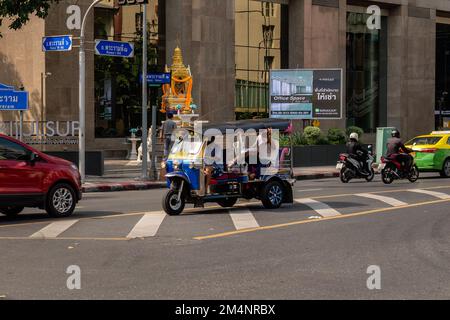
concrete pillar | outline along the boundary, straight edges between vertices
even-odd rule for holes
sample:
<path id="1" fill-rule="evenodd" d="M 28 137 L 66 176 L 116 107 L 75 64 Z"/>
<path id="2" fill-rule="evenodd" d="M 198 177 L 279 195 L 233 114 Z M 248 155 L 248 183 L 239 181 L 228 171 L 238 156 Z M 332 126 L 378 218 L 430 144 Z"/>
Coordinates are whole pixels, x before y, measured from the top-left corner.
<path id="1" fill-rule="evenodd" d="M 399 129 L 405 139 L 410 138 L 416 135 L 431 132 L 434 127 L 435 93 L 435 75 L 436 55 L 435 51 L 436 35 L 436 10 L 416 7 L 403 4 L 403 5 L 390 10 L 388 21 L 388 109 L 387 114 L 388 126 L 393 126 Z"/>
<path id="2" fill-rule="evenodd" d="M 318 0 L 290 0 L 289 5 L 289 68 L 342 68 L 344 71 L 343 86 L 345 90 L 346 51 L 346 12 L 347 6 L 345 0 L 334 0 L 330 1 Z M 343 96 L 343 118 L 339 120 L 321 120 L 321 128 L 325 131 L 331 127 L 345 128 L 346 123 L 345 116 L 345 104 L 346 98 L 344 89 Z"/>
<path id="3" fill-rule="evenodd" d="M 182 50 L 185 64 L 190 65 L 194 80 L 193 97 L 194 101 L 200 108 L 202 119 L 213 121 L 234 120 L 235 90 L 235 58 L 234 45 L 235 41 L 234 0 L 166 0 L 166 60 L 167 64 L 171 63 L 174 48 L 178 45 Z"/>
<path id="4" fill-rule="evenodd" d="M 403 76 L 406 74 L 407 46 L 407 39 L 405 35 L 407 31 L 408 17 L 408 8 L 406 4 L 390 10 L 388 20 L 388 71 L 387 116 L 387 125 L 398 128 L 401 131 L 405 126 L 402 122 L 402 118 L 404 115 L 403 111 L 406 107 L 405 101 L 402 98 L 407 90 L 407 86 Z"/>

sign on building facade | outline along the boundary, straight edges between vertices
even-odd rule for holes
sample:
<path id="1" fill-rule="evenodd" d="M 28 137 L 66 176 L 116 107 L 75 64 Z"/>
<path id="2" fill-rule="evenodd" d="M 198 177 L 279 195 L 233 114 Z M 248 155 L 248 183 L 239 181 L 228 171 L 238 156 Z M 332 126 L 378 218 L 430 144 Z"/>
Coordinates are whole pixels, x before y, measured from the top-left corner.
<path id="1" fill-rule="evenodd" d="M 342 88 L 343 69 L 286 69 L 284 70 L 271 70 L 270 75 L 270 117 L 282 119 L 338 119 L 342 118 L 343 105 L 342 97 L 343 86 Z"/>

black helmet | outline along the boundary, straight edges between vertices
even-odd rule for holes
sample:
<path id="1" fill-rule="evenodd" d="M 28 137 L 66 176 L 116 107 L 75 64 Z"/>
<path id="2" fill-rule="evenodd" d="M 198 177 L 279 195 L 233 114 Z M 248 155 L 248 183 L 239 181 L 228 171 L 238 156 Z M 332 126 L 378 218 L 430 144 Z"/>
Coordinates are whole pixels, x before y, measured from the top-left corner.
<path id="1" fill-rule="evenodd" d="M 400 134 L 399 130 L 395 129 L 391 132 L 391 136 L 393 137 L 400 138 Z"/>

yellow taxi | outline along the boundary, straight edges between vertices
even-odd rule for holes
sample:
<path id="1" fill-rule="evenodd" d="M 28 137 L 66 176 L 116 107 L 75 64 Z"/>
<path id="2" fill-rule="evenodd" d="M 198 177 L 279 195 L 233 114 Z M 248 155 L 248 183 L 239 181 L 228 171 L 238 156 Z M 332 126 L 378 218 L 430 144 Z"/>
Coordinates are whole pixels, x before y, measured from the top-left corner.
<path id="1" fill-rule="evenodd" d="M 405 146 L 413 150 L 413 154 L 416 164 L 420 171 L 427 172 L 439 172 L 444 177 L 450 177 L 450 131 L 435 131 L 430 134 L 416 137 L 405 143 Z"/>

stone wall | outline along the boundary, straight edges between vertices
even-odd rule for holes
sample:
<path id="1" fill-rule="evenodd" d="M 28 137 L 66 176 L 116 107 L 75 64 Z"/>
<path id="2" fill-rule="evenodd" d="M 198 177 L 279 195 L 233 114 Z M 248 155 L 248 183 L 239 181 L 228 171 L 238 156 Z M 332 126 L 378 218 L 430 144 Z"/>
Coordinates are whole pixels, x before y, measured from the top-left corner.
<path id="1" fill-rule="evenodd" d="M 44 20 L 38 19 L 31 19 L 20 31 L 16 31 L 8 29 L 9 21 L 4 20 L 0 29 L 3 36 L 0 40 L 0 82 L 9 85 L 14 86 L 17 90 L 23 85 L 24 89 L 30 92 L 29 101 L 30 110 L 24 113 L 24 121 L 31 120 L 40 119 L 42 115 L 41 106 L 41 73 L 45 71 L 45 66 L 44 55 L 41 48 L 41 39 L 44 33 Z M 0 111 L 0 121 L 19 120 L 19 113 L 10 111 Z"/>

